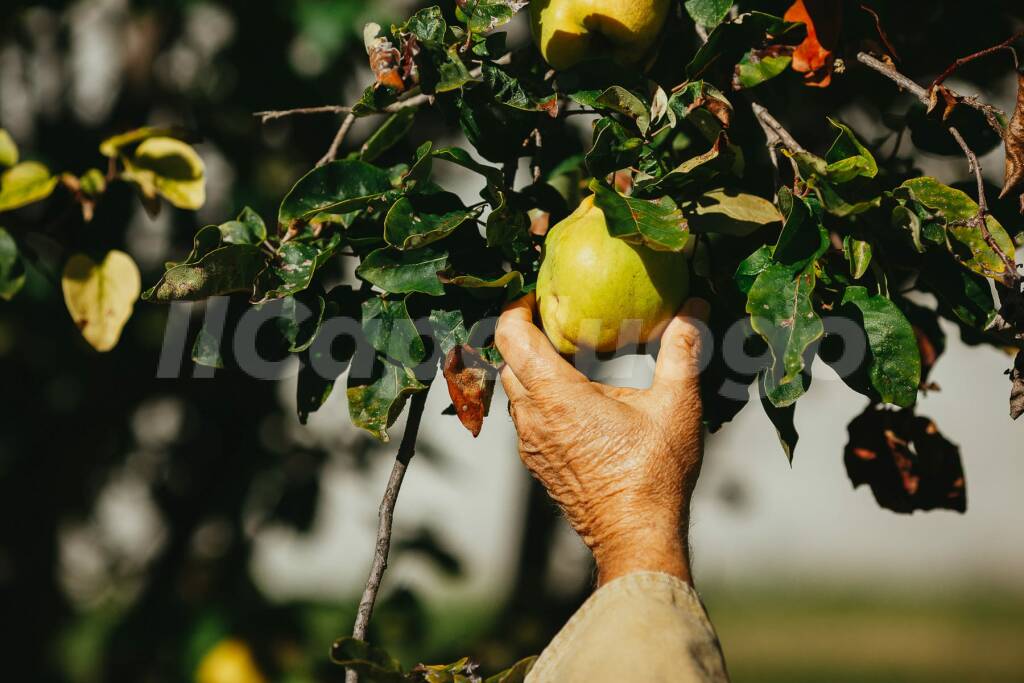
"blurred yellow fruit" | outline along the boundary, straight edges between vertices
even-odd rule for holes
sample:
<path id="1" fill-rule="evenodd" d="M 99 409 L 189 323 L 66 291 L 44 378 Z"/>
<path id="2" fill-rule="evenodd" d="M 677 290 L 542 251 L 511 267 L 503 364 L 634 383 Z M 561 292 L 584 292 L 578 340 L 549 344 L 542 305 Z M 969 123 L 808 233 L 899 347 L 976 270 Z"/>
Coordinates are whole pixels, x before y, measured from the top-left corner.
<path id="1" fill-rule="evenodd" d="M 220 642 L 203 657 L 196 670 L 196 683 L 266 683 L 266 680 L 258 668 L 251 651 L 246 643 L 237 639 L 225 639 Z"/>

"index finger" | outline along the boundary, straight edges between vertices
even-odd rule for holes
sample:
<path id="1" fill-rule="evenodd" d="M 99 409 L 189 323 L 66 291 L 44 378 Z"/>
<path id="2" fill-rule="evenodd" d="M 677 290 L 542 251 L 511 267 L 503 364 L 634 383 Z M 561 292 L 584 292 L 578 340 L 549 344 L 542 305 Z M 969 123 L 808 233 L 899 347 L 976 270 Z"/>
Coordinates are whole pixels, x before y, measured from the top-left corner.
<path id="1" fill-rule="evenodd" d="M 533 322 L 536 306 L 536 298 L 534 292 L 506 305 L 499 319 L 495 332 L 495 343 L 507 365 L 527 390 L 535 390 L 544 382 L 587 382 L 586 378 L 558 354 L 546 336 Z"/>

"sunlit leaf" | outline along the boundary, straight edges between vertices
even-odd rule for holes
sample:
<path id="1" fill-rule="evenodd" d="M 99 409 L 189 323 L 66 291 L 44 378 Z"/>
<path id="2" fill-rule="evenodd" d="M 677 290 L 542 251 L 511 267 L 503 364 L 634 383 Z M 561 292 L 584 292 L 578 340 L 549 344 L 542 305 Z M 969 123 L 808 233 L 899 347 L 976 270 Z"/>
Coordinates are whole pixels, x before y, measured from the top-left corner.
<path id="1" fill-rule="evenodd" d="M 136 184 L 145 198 L 152 199 L 159 195 L 178 208 L 193 210 L 201 208 L 205 201 L 205 167 L 200 157 L 191 146 L 180 140 L 168 137 L 147 137 L 135 150 L 131 158 L 125 158 L 124 178 Z"/>
<path id="2" fill-rule="evenodd" d="M 141 290 L 141 277 L 137 266 L 129 255 L 117 250 L 107 253 L 102 262 L 98 264 L 85 254 L 74 254 L 65 265 L 61 280 L 64 299 L 73 320 L 85 339 L 98 351 L 105 352 L 115 347 L 128 320 Z"/>
<path id="3" fill-rule="evenodd" d="M 624 196 L 594 180 L 590 186 L 594 194 L 594 204 L 603 211 L 607 223 L 609 234 L 635 243 L 642 243 L 654 249 L 664 251 L 681 251 L 686 245 L 689 235 L 688 226 L 681 212 L 669 196 L 657 201 L 640 199 Z"/>
<path id="4" fill-rule="evenodd" d="M 0 178 L 0 212 L 14 210 L 45 199 L 51 195 L 59 181 L 58 176 L 53 176 L 45 166 L 37 162 L 27 161 L 18 164 L 4 171 Z"/>
<path id="5" fill-rule="evenodd" d="M 19 152 L 17 146 L 9 134 L 5 129 L 0 128 L 0 167 L 10 167 L 16 165 L 19 160 Z"/>
<path id="6" fill-rule="evenodd" d="M 717 233 L 738 236 L 745 236 L 765 226 L 782 221 L 783 217 L 777 207 L 771 202 L 758 196 L 732 190 L 719 189 L 706 192 L 684 211 L 691 231 L 698 233 Z"/>

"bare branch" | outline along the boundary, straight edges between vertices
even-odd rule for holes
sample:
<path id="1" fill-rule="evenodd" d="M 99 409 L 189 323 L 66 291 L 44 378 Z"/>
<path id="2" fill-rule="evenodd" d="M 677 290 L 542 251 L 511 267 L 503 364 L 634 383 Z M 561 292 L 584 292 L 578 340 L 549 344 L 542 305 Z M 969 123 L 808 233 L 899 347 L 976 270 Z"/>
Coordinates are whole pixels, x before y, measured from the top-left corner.
<path id="1" fill-rule="evenodd" d="M 416 442 L 428 391 L 422 391 L 412 396 L 407 422 L 385 492 L 378 511 L 378 526 L 375 551 L 367 583 L 360 600 L 352 635 L 356 639 L 365 640 L 367 631 L 384 573 L 387 567 L 391 541 L 394 511 L 398 496 L 410 461 L 414 455 Z M 349 669 L 346 673 L 346 683 L 357 683 L 359 677 L 355 671 Z"/>
<path id="2" fill-rule="evenodd" d="M 351 107 L 336 105 L 328 105 L 324 106 L 299 108 L 286 110 L 274 110 L 262 111 L 253 113 L 253 116 L 259 118 L 261 124 L 265 124 L 270 121 L 290 116 L 326 113 L 339 114 L 346 114 L 351 112 Z"/>
<path id="3" fill-rule="evenodd" d="M 806 151 L 786 129 L 782 125 L 765 107 L 756 102 L 751 102 L 751 106 L 755 114 L 764 129 L 769 129 L 777 137 L 781 145 L 793 152 L 802 153 Z"/>
<path id="4" fill-rule="evenodd" d="M 1017 56 L 1016 51 L 1012 48 L 1012 44 L 1024 35 L 1024 32 L 1018 32 L 1003 42 L 988 48 L 984 49 L 962 58 L 957 59 L 933 81 L 932 86 L 933 88 L 941 84 L 958 69 L 962 66 L 974 60 L 994 53 L 1005 49 L 1009 51 L 1014 58 L 1015 66 L 1017 63 Z"/>
<path id="5" fill-rule="evenodd" d="M 317 167 L 322 166 L 334 160 L 348 132 L 354 123 L 356 118 L 353 113 L 349 113 L 343 120 L 326 154 L 316 163 Z"/>

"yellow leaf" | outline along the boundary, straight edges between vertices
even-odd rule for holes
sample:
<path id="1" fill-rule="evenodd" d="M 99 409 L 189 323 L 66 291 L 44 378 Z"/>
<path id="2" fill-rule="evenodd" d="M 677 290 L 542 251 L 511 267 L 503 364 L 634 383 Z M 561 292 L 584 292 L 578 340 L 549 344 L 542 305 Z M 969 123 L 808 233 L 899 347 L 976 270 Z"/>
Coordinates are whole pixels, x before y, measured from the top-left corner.
<path id="1" fill-rule="evenodd" d="M 237 639 L 225 639 L 212 648 L 202 659 L 197 668 L 195 677 L 196 683 L 265 683 L 266 680 L 258 668 L 251 651 L 246 643 Z"/>
<path id="2" fill-rule="evenodd" d="M 141 278 L 138 268 L 130 256 L 120 251 L 115 250 L 108 253 L 100 265 L 84 254 L 75 254 L 66 263 L 62 277 L 62 286 L 65 302 L 73 320 L 89 343 L 98 351 L 105 352 L 116 346 L 124 326 L 132 314 L 133 307 L 141 292 Z"/>
<path id="3" fill-rule="evenodd" d="M 110 137 L 101 142 L 99 149 L 104 156 L 113 158 L 120 154 L 124 149 L 151 137 L 160 137 L 177 136 L 181 131 L 168 127 L 142 127 Z"/>
<path id="4" fill-rule="evenodd" d="M 0 128 L 0 166 L 8 167 L 13 166 L 18 162 L 19 156 L 17 147 L 10 135 L 6 130 Z"/>
<path id="5" fill-rule="evenodd" d="M 203 161 L 191 146 L 177 139 L 165 137 L 152 137 L 143 141 L 137 148 L 132 158 L 125 160 L 124 178 L 136 183 L 146 198 L 151 199 L 159 194 L 178 208 L 194 210 L 200 208 L 205 201 L 205 171 Z"/>
<path id="6" fill-rule="evenodd" d="M 5 171 L 0 178 L 0 211 L 7 211 L 19 208 L 46 198 L 52 193 L 59 180 L 43 165 L 37 162 L 22 162 Z"/>

